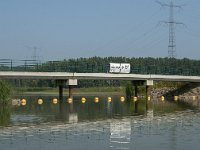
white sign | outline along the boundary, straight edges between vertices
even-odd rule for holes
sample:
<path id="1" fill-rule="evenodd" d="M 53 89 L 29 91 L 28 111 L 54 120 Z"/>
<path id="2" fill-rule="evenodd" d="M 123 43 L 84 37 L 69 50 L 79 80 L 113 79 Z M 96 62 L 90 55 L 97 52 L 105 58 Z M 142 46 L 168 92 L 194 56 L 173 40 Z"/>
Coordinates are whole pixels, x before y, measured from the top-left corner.
<path id="1" fill-rule="evenodd" d="M 113 73 L 120 73 L 121 67 L 120 68 L 120 63 L 110 63 L 110 71 L 108 72 Z"/>
<path id="2" fill-rule="evenodd" d="M 130 64 L 126 63 L 110 63 L 110 71 L 108 72 L 113 73 L 130 73 Z"/>

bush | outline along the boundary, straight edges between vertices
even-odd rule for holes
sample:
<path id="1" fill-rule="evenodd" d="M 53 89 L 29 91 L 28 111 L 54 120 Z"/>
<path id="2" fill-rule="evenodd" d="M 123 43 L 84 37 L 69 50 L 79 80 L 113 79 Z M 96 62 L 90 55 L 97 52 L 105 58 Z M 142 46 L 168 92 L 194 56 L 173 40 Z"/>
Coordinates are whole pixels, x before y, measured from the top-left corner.
<path id="1" fill-rule="evenodd" d="M 0 80 L 0 102 L 2 103 L 6 103 L 10 100 L 8 99 L 11 93 L 11 87 L 4 81 Z"/>
<path id="2" fill-rule="evenodd" d="M 129 100 L 133 95 L 134 93 L 133 92 L 133 87 L 131 83 L 128 83 L 126 86 L 126 96 Z"/>

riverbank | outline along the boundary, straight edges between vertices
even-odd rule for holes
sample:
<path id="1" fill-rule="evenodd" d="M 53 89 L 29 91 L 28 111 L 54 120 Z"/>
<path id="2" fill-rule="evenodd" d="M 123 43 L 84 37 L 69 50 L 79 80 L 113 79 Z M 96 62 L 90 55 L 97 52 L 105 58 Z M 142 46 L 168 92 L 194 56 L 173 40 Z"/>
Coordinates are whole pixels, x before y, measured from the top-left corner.
<path id="1" fill-rule="evenodd" d="M 73 95 L 76 96 L 95 95 L 93 96 L 100 95 L 98 96 L 107 95 L 124 95 L 125 93 L 125 88 L 123 87 L 96 87 L 92 88 L 74 88 L 73 91 Z M 42 95 L 47 96 L 45 95 L 54 96 L 58 96 L 59 93 L 58 88 L 44 88 L 38 89 L 34 88 L 31 88 L 27 89 L 17 89 L 17 91 L 15 95 Z M 68 96 L 69 91 L 66 87 L 63 91 L 64 96 Z"/>
<path id="2" fill-rule="evenodd" d="M 157 99 L 158 100 L 162 97 L 160 96 L 164 96 L 167 100 L 172 101 L 176 100 L 177 101 L 189 104 L 189 105 L 197 107 L 200 107 L 200 84 L 198 83 L 189 83 L 177 88 L 173 87 L 169 88 L 160 88 L 154 89 L 151 91 L 152 99 L 155 100 Z"/>

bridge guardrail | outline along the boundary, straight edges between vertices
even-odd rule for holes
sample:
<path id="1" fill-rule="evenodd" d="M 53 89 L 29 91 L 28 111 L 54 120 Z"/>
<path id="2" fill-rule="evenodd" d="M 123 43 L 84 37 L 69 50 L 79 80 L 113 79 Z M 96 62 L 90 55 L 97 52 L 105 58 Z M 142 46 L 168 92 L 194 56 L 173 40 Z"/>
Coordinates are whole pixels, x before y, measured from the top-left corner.
<path id="1" fill-rule="evenodd" d="M 94 72 L 97 73 L 104 73 L 108 72 L 109 68 L 107 65 L 100 64 L 94 63 L 83 62 L 79 63 L 75 61 L 68 62 L 66 61 L 47 61 L 43 63 L 37 60 L 24 60 L 4 59 L 0 59 L 0 71 L 22 71 L 43 72 L 65 72 L 90 73 Z M 200 74 L 200 67 L 196 67 L 195 69 L 187 68 L 181 68 L 165 66 L 159 67 L 155 65 L 149 65 L 147 64 L 142 66 L 140 65 L 131 65 L 131 73 L 138 74 L 153 74 L 174 75 L 178 75 L 195 76 L 199 76 Z"/>

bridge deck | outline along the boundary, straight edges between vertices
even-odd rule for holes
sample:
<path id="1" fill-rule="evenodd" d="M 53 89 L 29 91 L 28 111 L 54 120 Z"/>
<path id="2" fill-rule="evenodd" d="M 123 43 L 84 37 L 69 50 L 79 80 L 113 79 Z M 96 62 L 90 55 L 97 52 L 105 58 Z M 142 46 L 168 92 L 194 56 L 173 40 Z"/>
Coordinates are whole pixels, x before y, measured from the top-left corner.
<path id="1" fill-rule="evenodd" d="M 200 82 L 200 76 L 189 76 L 169 75 L 156 75 L 146 74 L 148 75 L 140 74 L 121 74 L 101 73 L 79 73 L 59 72 L 20 72 L 4 71 L 0 71 L 0 78 L 5 79 L 52 79 L 59 80 L 76 79 L 90 79 L 113 80 L 148 80 L 167 81 L 179 81 L 196 82 Z"/>

